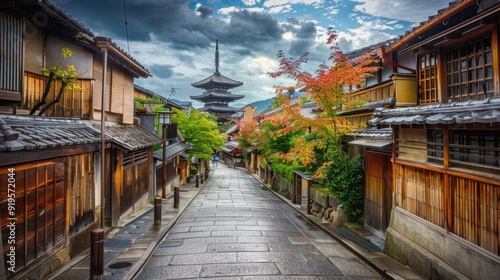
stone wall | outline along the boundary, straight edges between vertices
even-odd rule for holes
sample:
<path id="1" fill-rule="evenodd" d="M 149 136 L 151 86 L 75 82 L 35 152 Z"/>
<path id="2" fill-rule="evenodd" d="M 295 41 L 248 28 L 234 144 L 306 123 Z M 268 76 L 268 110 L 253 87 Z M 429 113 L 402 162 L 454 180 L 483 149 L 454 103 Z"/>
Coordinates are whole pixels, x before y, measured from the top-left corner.
<path id="1" fill-rule="evenodd" d="M 391 213 L 390 225 L 386 232 L 385 249 L 385 253 L 389 256 L 409 266 L 429 279 L 497 279 L 500 271 L 500 265 L 496 257 L 485 251 L 482 253 L 477 250 L 472 250 L 469 244 L 442 229 L 419 218 L 400 210 L 394 207 Z"/>
<path id="2" fill-rule="evenodd" d="M 341 227 L 344 225 L 347 220 L 344 214 L 340 203 L 336 197 L 324 194 L 318 191 L 313 188 L 310 188 L 310 195 L 309 199 L 310 207 L 310 211 L 312 215 L 318 218 L 326 220 L 332 223 L 336 226 Z"/>
<path id="3" fill-rule="evenodd" d="M 293 185 L 291 184 L 278 174 L 276 173 L 275 172 L 271 180 L 271 184 L 270 188 L 274 191 L 285 197 L 290 200 L 292 199 L 293 195 Z"/>

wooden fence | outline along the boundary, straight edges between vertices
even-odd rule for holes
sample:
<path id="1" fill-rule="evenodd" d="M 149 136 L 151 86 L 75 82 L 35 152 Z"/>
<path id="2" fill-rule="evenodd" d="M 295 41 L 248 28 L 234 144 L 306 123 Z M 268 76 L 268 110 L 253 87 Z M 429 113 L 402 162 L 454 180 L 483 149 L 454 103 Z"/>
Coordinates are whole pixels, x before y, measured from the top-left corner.
<path id="1" fill-rule="evenodd" d="M 428 170 L 402 164 L 396 164 L 396 174 L 401 174 L 395 177 L 395 204 L 399 207 L 453 233 L 478 246 L 498 256 L 500 251 L 500 184 L 478 178 L 467 178 L 457 175 L 446 174 L 437 170 Z"/>

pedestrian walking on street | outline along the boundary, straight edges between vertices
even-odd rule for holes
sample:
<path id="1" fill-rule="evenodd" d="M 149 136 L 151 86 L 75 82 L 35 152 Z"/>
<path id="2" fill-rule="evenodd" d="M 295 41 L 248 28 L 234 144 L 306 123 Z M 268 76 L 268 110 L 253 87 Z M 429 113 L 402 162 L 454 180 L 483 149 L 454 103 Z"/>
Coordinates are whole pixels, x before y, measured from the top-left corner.
<path id="1" fill-rule="evenodd" d="M 217 154 L 213 154 L 212 159 L 213 166 L 216 167 L 218 166 L 219 156 L 218 158 Z"/>

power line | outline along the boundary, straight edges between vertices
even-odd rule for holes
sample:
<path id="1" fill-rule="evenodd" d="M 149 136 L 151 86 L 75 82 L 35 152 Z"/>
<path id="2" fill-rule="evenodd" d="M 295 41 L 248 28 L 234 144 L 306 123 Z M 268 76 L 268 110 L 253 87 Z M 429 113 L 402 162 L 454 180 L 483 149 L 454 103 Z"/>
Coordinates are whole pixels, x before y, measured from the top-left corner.
<path id="1" fill-rule="evenodd" d="M 123 0 L 124 13 L 125 21 L 126 36 L 127 46 L 128 53 L 130 54 L 129 42 L 128 29 L 127 14 L 126 9 L 126 5 L 125 0 Z"/>

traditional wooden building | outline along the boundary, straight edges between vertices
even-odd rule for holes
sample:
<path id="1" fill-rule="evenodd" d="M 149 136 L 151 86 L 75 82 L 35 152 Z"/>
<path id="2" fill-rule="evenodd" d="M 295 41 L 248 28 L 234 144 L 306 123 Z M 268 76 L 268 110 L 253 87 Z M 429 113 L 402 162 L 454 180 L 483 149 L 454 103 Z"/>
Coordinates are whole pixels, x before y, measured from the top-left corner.
<path id="1" fill-rule="evenodd" d="M 96 228 L 95 190 L 94 186 L 98 180 L 96 173 L 99 167 L 100 134 L 88 126 L 85 121 L 11 115 L 0 115 L 0 208 L 2 243 L 2 258 L 0 274 L 13 279 L 30 273 L 35 267 L 40 269 L 30 276 L 38 279 L 89 247 L 89 230 Z M 9 255 L 15 255 L 15 262 L 9 262 Z"/>
<path id="2" fill-rule="evenodd" d="M 233 80 L 223 75 L 219 71 L 219 58 L 218 41 L 216 41 L 215 66 L 215 70 L 214 74 L 200 81 L 190 84 L 194 87 L 205 90 L 202 95 L 191 96 L 191 99 L 204 103 L 204 107 L 197 109 L 200 111 L 204 111 L 212 113 L 216 115 L 219 123 L 224 123 L 230 120 L 231 115 L 235 114 L 238 110 L 237 108 L 230 107 L 228 103 L 244 98 L 244 95 L 235 95 L 227 90 L 241 86 L 243 82 Z"/>
<path id="3" fill-rule="evenodd" d="M 0 210 L 3 222 L 10 203 L 8 184 L 15 179 L 15 216 L 17 225 L 14 231 L 4 222 L 1 227 L 3 255 L 5 262 L 1 261 L 0 274 L 12 279 L 28 278 L 39 279 L 56 269 L 89 247 L 90 231 L 99 226 L 99 222 L 104 215 L 111 226 L 117 225 L 130 214 L 139 211 L 141 206 L 149 205 L 153 180 L 153 166 L 152 146 L 160 143 L 161 139 L 134 123 L 133 87 L 135 78 L 146 78 L 152 74 L 110 39 L 97 36 L 54 4 L 45 0 L 14 1 L 0 7 L 0 70 L 0 181 Z M 68 48 L 74 55 L 65 59 L 60 67 L 74 65 L 80 74 L 77 88 L 60 92 L 61 81 L 56 79 L 46 92 L 47 77 L 43 75 L 42 68 L 49 68 L 61 61 L 61 48 Z M 13 232 L 16 238 L 16 268 L 11 270 L 7 259 L 10 248 L 9 237 Z M 106 115 L 105 130 L 104 161 L 101 152 L 101 115 Z M 102 198 L 106 201 L 105 213 L 101 212 Z M 106 177 L 102 184 L 101 173 Z"/>
<path id="4" fill-rule="evenodd" d="M 192 144 L 185 142 L 180 134 L 177 130 L 177 125 L 169 125 L 172 129 L 167 129 L 167 137 L 166 156 L 165 160 L 166 164 L 166 181 L 165 183 L 166 193 L 170 193 L 173 192 L 173 188 L 187 182 L 187 178 L 191 175 L 189 156 L 184 152 L 192 148 Z M 163 149 L 160 149 L 154 152 L 155 166 L 155 185 L 154 194 L 161 196 L 163 191 Z"/>
<path id="5" fill-rule="evenodd" d="M 377 148 L 372 146 L 367 154 L 367 183 L 373 187 L 378 186 L 365 200 L 365 209 L 386 214 L 382 209 L 386 206 L 376 204 L 392 199 L 391 219 L 388 223 L 379 225 L 382 229 L 385 225 L 385 250 L 387 254 L 407 264 L 430 279 L 492 279 L 497 277 L 500 270 L 500 201 L 499 152 L 500 56 L 500 2 L 489 0 L 477 1 L 454 1 L 404 36 L 385 46 L 379 53 L 383 62 L 389 60 L 415 69 L 414 87 L 398 90 L 396 84 L 386 92 L 411 94 L 416 91 L 416 106 L 381 106 L 364 119 L 376 131 L 384 130 L 392 133 L 392 143 L 389 154 L 383 147 L 388 140 L 378 141 L 383 151 L 379 153 L 387 158 L 375 161 Z M 362 146 L 370 147 L 367 138 L 357 138 Z M 366 208 L 366 201 L 372 197 L 371 206 Z M 372 88 L 384 87 L 384 81 Z M 395 105 L 399 101 L 396 94 Z"/>
<path id="6" fill-rule="evenodd" d="M 394 52 L 388 53 L 384 48 L 393 44 L 395 40 L 393 39 L 347 53 L 347 57 L 354 59 L 368 52 L 382 57 L 376 66 L 380 69 L 371 76 L 366 78 L 364 82 L 347 97 L 348 102 L 359 99 L 367 100 L 364 104 L 356 108 L 344 109 L 337 114 L 361 130 L 351 134 L 352 138 L 350 142 L 352 156 L 360 154 L 364 156 L 365 165 L 364 174 L 365 187 L 364 198 L 364 226 L 377 235 L 384 239 L 386 230 L 389 225 L 392 208 L 392 172 L 391 168 L 392 150 L 392 131 L 387 129 L 365 128 L 370 120 L 374 118 L 374 111 L 379 108 L 401 108 L 417 105 L 417 94 L 415 60 L 412 54 L 401 55 L 397 56 Z"/>

